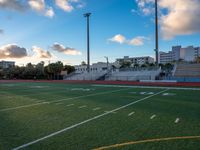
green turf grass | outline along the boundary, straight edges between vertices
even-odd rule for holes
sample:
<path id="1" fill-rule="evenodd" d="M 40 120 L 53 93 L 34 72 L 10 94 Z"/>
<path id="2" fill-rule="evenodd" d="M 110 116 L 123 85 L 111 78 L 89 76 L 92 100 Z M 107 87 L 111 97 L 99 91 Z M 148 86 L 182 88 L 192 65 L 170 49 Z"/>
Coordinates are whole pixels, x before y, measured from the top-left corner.
<path id="1" fill-rule="evenodd" d="M 65 128 L 104 113 L 132 102 L 150 96 L 147 94 L 143 94 L 140 92 L 150 92 L 157 93 L 164 90 L 163 89 L 124 87 L 110 87 L 87 85 L 72 84 L 50 83 L 4 83 L 0 85 L 0 121 L 0 149 L 5 150 L 9 150 L 38 139 Z M 175 94 L 170 96 L 157 95 L 128 107 L 102 117 L 57 135 L 34 144 L 27 147 L 24 149 L 45 150 L 53 150 L 57 149 L 62 150 L 71 149 L 78 150 L 91 149 L 114 144 L 132 141 L 159 138 L 183 136 L 191 136 L 200 135 L 200 91 L 186 90 L 169 90 L 163 93 L 170 93 Z M 131 145 L 119 148 L 117 149 L 134 149 L 138 150 L 143 149 L 158 149 L 166 150 L 170 149 L 183 150 L 181 149 L 195 150 L 200 148 L 200 139 L 195 139 L 191 140 L 172 141 Z M 30 105 L 38 103 L 38 105 L 16 109 L 11 109 L 17 107 Z M 174 122 L 176 118 L 180 118 L 180 122 L 176 124 Z M 94 111 L 93 109 L 97 107 L 101 109 Z M 149 119 L 153 115 L 157 116 L 153 119 Z M 131 112 L 136 112 L 132 115 L 128 116 Z M 83 108 L 78 108 L 82 106 L 87 106 Z"/>

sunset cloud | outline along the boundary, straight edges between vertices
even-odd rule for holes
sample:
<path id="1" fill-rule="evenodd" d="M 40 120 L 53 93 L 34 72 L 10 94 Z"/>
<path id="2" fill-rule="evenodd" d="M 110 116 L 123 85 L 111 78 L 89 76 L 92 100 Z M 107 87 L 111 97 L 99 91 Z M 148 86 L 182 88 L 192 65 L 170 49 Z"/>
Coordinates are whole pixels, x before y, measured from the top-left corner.
<path id="1" fill-rule="evenodd" d="M 1 46 L 0 49 L 0 59 L 13 58 L 22 58 L 27 56 L 27 50 L 25 48 L 21 47 L 17 46 L 19 45 L 13 44 L 9 44 L 7 45 Z"/>
<path id="2" fill-rule="evenodd" d="M 53 50 L 59 52 L 59 53 L 63 53 L 67 55 L 81 55 L 81 52 L 73 48 L 63 46 L 63 45 L 58 43 L 54 43 L 52 47 Z"/>
<path id="3" fill-rule="evenodd" d="M 41 48 L 37 46 L 33 46 L 32 48 L 32 52 L 33 50 L 36 54 L 36 57 L 39 58 L 51 58 L 52 56 L 52 54 L 48 51 L 46 51 Z"/>

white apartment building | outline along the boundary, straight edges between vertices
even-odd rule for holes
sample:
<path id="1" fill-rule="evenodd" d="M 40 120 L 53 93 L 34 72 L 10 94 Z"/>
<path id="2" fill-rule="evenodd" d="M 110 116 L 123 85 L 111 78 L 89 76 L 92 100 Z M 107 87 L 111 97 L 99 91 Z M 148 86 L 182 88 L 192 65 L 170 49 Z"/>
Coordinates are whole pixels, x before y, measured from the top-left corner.
<path id="1" fill-rule="evenodd" d="M 118 64 L 125 62 L 131 62 L 133 64 L 137 64 L 141 65 L 147 63 L 154 63 L 154 58 L 150 57 L 151 56 L 138 57 L 134 57 L 124 56 L 124 58 L 120 58 L 116 59 L 116 62 L 120 63 Z"/>
<path id="2" fill-rule="evenodd" d="M 15 62 L 11 61 L 0 61 L 0 68 L 4 69 L 8 68 L 13 67 L 15 66 Z"/>
<path id="3" fill-rule="evenodd" d="M 163 63 L 162 64 L 174 62 L 181 60 L 189 62 L 192 62 L 196 60 L 196 58 L 200 56 L 200 47 L 196 47 L 196 48 L 192 46 L 189 46 L 185 48 L 183 48 L 180 46 L 173 46 L 172 49 L 172 51 L 166 52 L 160 52 L 159 55 L 159 63 Z"/>

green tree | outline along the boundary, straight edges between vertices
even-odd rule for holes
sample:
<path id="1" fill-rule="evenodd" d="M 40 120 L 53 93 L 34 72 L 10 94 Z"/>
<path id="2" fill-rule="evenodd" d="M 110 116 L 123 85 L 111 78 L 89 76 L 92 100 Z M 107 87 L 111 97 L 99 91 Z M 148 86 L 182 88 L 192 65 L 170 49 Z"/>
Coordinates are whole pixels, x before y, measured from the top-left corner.
<path id="1" fill-rule="evenodd" d="M 66 71 L 67 71 L 68 75 L 69 74 L 75 71 L 75 67 L 74 66 L 66 65 L 65 65 L 63 70 Z"/>

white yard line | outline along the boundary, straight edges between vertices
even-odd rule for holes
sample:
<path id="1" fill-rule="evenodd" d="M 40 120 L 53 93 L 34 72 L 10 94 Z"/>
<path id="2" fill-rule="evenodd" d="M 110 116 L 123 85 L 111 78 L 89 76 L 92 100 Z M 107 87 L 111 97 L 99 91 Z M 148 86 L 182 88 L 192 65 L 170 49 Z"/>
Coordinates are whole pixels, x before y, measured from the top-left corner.
<path id="1" fill-rule="evenodd" d="M 64 103 L 55 103 L 55 105 L 62 105 Z"/>
<path id="2" fill-rule="evenodd" d="M 75 105 L 73 104 L 69 104 L 65 106 L 67 106 L 67 107 Z"/>
<path id="3" fill-rule="evenodd" d="M 31 107 L 41 105 L 48 104 L 48 102 L 41 102 L 43 103 L 38 103 L 27 105 L 20 106 L 11 108 L 0 109 L 0 112 L 11 111 L 9 110 L 14 110 L 18 109 Z"/>
<path id="4" fill-rule="evenodd" d="M 80 106 L 79 109 L 88 107 L 85 105 L 82 106 Z"/>
<path id="5" fill-rule="evenodd" d="M 98 93 L 91 94 L 85 95 L 74 97 L 62 99 L 49 102 L 48 104 L 55 103 L 64 101 L 73 100 L 77 99 L 82 98 L 93 96 L 106 94 L 113 93 L 125 90 L 129 90 L 127 88 L 125 89 L 123 89 L 111 91 Z M 4 109 L 0 109 L 0 112 L 8 111 L 13 110 L 15 110 L 23 108 L 31 107 L 41 105 L 47 104 L 46 102 L 41 102 L 43 103 L 38 103 L 26 105 L 19 106 L 17 107 L 6 108 Z"/>
<path id="6" fill-rule="evenodd" d="M 168 87 L 154 86 L 139 86 L 129 85 L 131 86 L 127 85 L 103 85 L 95 84 L 91 86 L 100 87 L 108 87 L 123 88 L 143 88 L 141 89 L 145 88 L 150 89 L 148 88 L 153 89 L 167 89 L 171 90 L 169 89 L 180 90 L 194 90 L 194 91 L 198 90 L 196 91 L 200 90 L 200 88 L 189 88 L 175 87 Z"/>
<path id="7" fill-rule="evenodd" d="M 60 130 L 56 132 L 54 132 L 48 135 L 43 137 L 30 142 L 17 147 L 12 150 L 17 150 L 28 147 L 29 146 L 37 143 L 44 140 L 52 137 L 67 131 L 69 130 L 77 127 L 92 121 L 108 115 L 116 111 L 118 111 L 122 109 L 126 108 L 130 106 L 140 102 L 143 101 L 144 101 L 152 97 L 160 94 L 168 90 L 169 89 L 166 89 L 162 91 L 157 93 L 143 98 L 130 103 L 117 108 L 105 113 L 98 115 L 86 120 L 73 125 Z"/>
<path id="8" fill-rule="evenodd" d="M 99 107 L 95 108 L 92 110 L 95 111 L 102 109 Z"/>
<path id="9" fill-rule="evenodd" d="M 118 113 L 114 111 L 110 113 L 115 114 Z M 105 113 L 109 113 L 111 111 L 104 111 Z"/>
<path id="10" fill-rule="evenodd" d="M 132 112 L 128 114 L 128 116 L 132 116 L 135 112 Z"/>
<path id="11" fill-rule="evenodd" d="M 152 115 L 150 118 L 151 120 L 155 118 L 156 116 L 157 115 Z"/>
<path id="12" fill-rule="evenodd" d="M 175 122 L 173 122 L 177 124 L 178 122 L 179 124 L 180 118 L 176 118 Z"/>

